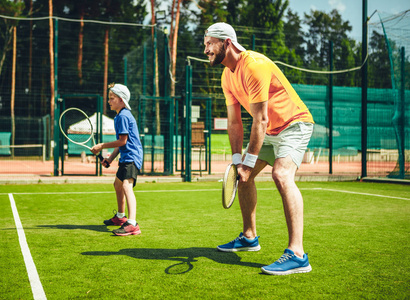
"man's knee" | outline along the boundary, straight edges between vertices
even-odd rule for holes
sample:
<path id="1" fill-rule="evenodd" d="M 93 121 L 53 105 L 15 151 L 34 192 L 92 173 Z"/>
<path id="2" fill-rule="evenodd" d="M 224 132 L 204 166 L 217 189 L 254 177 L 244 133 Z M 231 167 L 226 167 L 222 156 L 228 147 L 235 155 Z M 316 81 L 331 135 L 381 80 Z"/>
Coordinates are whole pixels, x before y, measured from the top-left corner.
<path id="1" fill-rule="evenodd" d="M 288 168 L 281 166 L 277 166 L 272 169 L 272 178 L 277 185 L 283 185 L 287 183 L 285 182 L 293 181 L 294 179 L 295 172 L 292 168 Z"/>

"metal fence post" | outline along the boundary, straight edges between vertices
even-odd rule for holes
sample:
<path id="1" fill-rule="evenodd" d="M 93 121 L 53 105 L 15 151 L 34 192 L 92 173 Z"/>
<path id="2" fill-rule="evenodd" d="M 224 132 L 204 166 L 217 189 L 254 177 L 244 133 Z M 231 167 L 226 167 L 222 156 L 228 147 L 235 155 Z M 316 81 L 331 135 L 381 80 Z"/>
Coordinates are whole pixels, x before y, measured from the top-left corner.
<path id="1" fill-rule="evenodd" d="M 186 144 L 185 153 L 186 162 L 185 175 L 185 181 L 191 182 L 191 165 L 192 161 L 191 156 L 191 126 L 192 97 L 192 66 L 188 64 L 186 67 L 186 87 L 185 94 L 186 92 L 185 103 L 185 131 L 186 141 L 185 146 Z"/>
<path id="2" fill-rule="evenodd" d="M 328 114 L 329 118 L 328 117 L 329 125 L 329 174 L 333 174 L 333 164 L 332 166 L 333 160 L 333 75 L 331 72 L 329 75 L 329 110 Z M 329 46 L 329 63 L 330 71 L 333 71 L 333 43 L 334 42 L 330 41 Z"/>

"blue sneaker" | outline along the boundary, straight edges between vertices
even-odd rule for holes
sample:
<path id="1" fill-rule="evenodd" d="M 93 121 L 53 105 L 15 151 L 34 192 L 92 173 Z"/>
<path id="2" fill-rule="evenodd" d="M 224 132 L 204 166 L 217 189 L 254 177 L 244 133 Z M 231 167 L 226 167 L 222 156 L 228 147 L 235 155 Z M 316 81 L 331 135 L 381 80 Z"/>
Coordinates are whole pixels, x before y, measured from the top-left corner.
<path id="1" fill-rule="evenodd" d="M 259 251 L 261 248 L 258 241 L 259 236 L 258 236 L 251 240 L 245 237 L 242 232 L 241 232 L 239 236 L 234 240 L 226 244 L 218 246 L 217 247 L 218 250 L 224 252 L 248 251 Z"/>
<path id="2" fill-rule="evenodd" d="M 289 249 L 285 249 L 284 254 L 275 262 L 268 266 L 261 267 L 262 272 L 273 275 L 285 275 L 297 273 L 306 273 L 311 271 L 312 269 L 309 263 L 307 254 L 304 254 L 303 259 L 296 256 L 293 251 Z"/>

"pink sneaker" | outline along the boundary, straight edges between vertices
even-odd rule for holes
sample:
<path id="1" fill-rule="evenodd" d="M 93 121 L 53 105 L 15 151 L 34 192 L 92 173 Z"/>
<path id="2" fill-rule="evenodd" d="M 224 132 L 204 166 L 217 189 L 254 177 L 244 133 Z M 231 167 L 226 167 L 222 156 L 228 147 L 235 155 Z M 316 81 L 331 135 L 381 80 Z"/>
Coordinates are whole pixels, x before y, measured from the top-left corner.
<path id="1" fill-rule="evenodd" d="M 136 226 L 134 226 L 131 224 L 127 222 L 126 222 L 118 229 L 116 229 L 112 231 L 115 235 L 119 236 L 136 235 L 141 234 L 141 231 L 137 222 Z"/>
<path id="2" fill-rule="evenodd" d="M 104 224 L 108 226 L 122 226 L 126 221 L 127 223 L 127 217 L 124 216 L 123 218 L 118 218 L 116 214 L 118 213 L 114 210 L 114 217 L 108 220 L 104 220 Z"/>

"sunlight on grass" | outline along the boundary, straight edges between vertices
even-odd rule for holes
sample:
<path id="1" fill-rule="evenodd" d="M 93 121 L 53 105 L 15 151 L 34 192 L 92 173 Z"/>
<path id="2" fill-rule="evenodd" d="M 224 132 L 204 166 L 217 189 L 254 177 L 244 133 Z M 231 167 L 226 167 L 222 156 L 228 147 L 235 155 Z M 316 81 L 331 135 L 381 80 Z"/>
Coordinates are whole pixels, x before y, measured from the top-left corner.
<path id="1" fill-rule="evenodd" d="M 115 194 L 111 185 L 50 185 L 0 186 L 0 194 L 2 213 L 1 256 L 0 265 L 2 272 L 2 299 L 30 299 L 32 295 L 20 249 L 7 193 L 13 193 L 30 250 L 46 294 L 49 299 L 88 298 L 98 299 L 141 298 L 161 299 L 178 298 L 319 299 L 324 297 L 350 299 L 364 298 L 403 299 L 408 297 L 409 275 L 408 247 L 410 202 L 408 186 L 354 182 L 298 183 L 305 200 L 305 247 L 313 269 L 311 273 L 286 276 L 261 275 L 260 267 L 270 263 L 279 258 L 287 244 L 287 233 L 281 200 L 272 183 L 259 182 L 257 223 L 262 249 L 258 252 L 223 253 L 216 251 L 216 246 L 234 239 L 242 229 L 238 199 L 230 210 L 222 209 L 220 183 L 154 183 L 138 184 L 135 188 L 138 206 L 136 215 L 142 231 L 140 236 L 115 237 L 110 231 L 117 227 L 105 227 L 101 221 L 111 217 L 116 205 Z M 377 196 L 342 193 L 346 191 L 372 194 Z M 382 195 L 401 197 L 409 200 L 383 198 Z"/>

